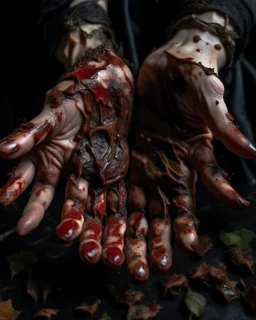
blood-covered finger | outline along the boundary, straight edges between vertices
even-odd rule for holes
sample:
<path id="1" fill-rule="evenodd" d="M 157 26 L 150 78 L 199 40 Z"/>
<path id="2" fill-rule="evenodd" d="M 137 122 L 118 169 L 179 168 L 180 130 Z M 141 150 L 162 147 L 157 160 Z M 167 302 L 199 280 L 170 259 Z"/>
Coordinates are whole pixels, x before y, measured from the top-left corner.
<path id="1" fill-rule="evenodd" d="M 85 218 L 82 230 L 80 237 L 80 242 L 79 253 L 81 260 L 88 264 L 95 264 L 100 261 L 102 250 L 101 244 L 102 230 L 102 222 L 97 218 L 93 218 L 90 216 L 85 216 Z"/>
<path id="2" fill-rule="evenodd" d="M 144 214 L 140 212 L 133 212 L 129 217 L 127 221 L 126 242 L 124 252 L 125 253 L 127 269 L 133 278 L 140 282 L 147 280 L 149 276 L 149 270 L 147 260 L 147 245 L 145 239 L 148 229 L 148 223 L 146 218 Z"/>
<path id="3" fill-rule="evenodd" d="M 104 263 L 110 266 L 116 267 L 121 265 L 124 261 L 123 246 L 124 248 L 124 236 L 126 228 L 126 218 L 113 217 L 107 218 L 107 222 L 104 231 L 103 243 L 104 243 L 102 254 L 102 256 Z"/>
<path id="4" fill-rule="evenodd" d="M 240 131 L 233 122 L 234 118 L 229 112 L 223 99 L 224 91 L 224 87 L 221 81 L 214 75 L 205 76 L 199 88 L 199 91 L 202 97 L 205 102 L 199 109 L 200 115 L 204 120 L 211 130 L 215 138 L 219 139 L 229 150 L 235 154 L 240 157 L 247 158 L 256 158 L 256 149 L 251 143 Z"/>
<path id="5" fill-rule="evenodd" d="M 126 204 L 127 196 L 126 187 L 124 181 L 120 181 L 113 186 L 107 193 L 107 214 L 106 225 L 104 230 L 102 258 L 104 263 L 110 266 L 117 267 L 121 265 L 124 261 L 125 257 L 123 252 L 124 244 L 124 236 L 126 229 Z"/>
<path id="6" fill-rule="evenodd" d="M 232 188 L 227 179 L 229 175 L 221 169 L 217 164 L 214 156 L 212 151 L 207 147 L 203 145 L 199 145 L 194 151 L 191 155 L 191 162 L 195 169 L 199 173 L 200 179 L 216 198 L 220 199 L 224 203 L 229 206 L 235 208 L 239 208 L 248 207 L 250 204 L 250 202 L 246 201 L 243 197 Z"/>
<path id="7" fill-rule="evenodd" d="M 39 181 L 34 184 L 30 198 L 28 202 L 23 211 L 22 216 L 19 220 L 17 226 L 17 231 L 19 235 L 24 235 L 35 229 L 39 224 L 43 218 L 46 210 L 49 206 L 53 198 L 55 191 L 55 186 L 49 184 L 43 181 L 39 183 Z"/>
<path id="8" fill-rule="evenodd" d="M 85 219 L 82 230 L 80 238 L 80 247 L 79 251 L 81 259 L 86 263 L 91 264 L 95 264 L 100 260 L 102 252 L 101 240 L 102 234 L 102 221 L 105 216 L 106 210 L 106 192 L 104 191 L 96 195 L 91 192 L 90 193 L 91 202 L 90 206 L 92 211 L 85 215 Z"/>
<path id="9" fill-rule="evenodd" d="M 65 201 L 62 212 L 61 222 L 56 229 L 57 236 L 63 240 L 68 242 L 71 241 L 80 235 L 83 226 L 84 220 L 84 214 L 86 206 L 87 199 L 88 193 L 88 182 L 82 178 L 77 179 L 71 175 L 66 186 Z"/>
<path id="10" fill-rule="evenodd" d="M 153 270 L 160 271 L 164 271 L 168 270 L 171 266 L 172 262 L 171 236 L 171 224 L 169 218 L 159 219 L 154 219 L 151 223 L 149 229 L 148 235 L 149 239 L 149 252 L 148 259 L 149 263 Z"/>
<path id="11" fill-rule="evenodd" d="M 53 115 L 50 111 L 43 111 L 41 114 L 29 122 L 23 124 L 20 128 L 15 131 L 10 135 L 4 138 L 0 143 L 0 157 L 8 159 L 14 159 L 26 154 L 28 152 L 33 148 L 33 146 L 43 141 L 48 134 L 53 131 L 56 121 L 55 117 Z"/>
<path id="12" fill-rule="evenodd" d="M 0 203 L 5 206 L 9 205 L 10 204 L 22 194 L 25 189 L 29 186 L 33 179 L 35 174 L 36 168 L 34 163 L 31 159 L 27 158 L 23 158 L 18 165 L 13 171 L 8 181 L 0 190 Z"/>

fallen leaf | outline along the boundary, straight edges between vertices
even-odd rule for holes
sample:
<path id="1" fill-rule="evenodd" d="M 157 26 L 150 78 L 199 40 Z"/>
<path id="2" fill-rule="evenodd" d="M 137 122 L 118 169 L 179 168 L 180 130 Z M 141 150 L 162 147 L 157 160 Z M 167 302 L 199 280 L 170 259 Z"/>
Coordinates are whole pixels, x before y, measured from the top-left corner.
<path id="1" fill-rule="evenodd" d="M 225 279 L 225 280 L 215 285 L 218 292 L 220 292 L 222 296 L 228 304 L 229 303 L 233 300 L 233 299 L 238 297 L 239 296 L 238 294 L 237 287 L 239 283 L 235 281 L 227 279 Z"/>
<path id="2" fill-rule="evenodd" d="M 202 256 L 204 255 L 211 250 L 212 250 L 213 246 L 212 242 L 210 237 L 206 235 L 201 235 L 203 236 L 198 236 L 198 242 L 196 246 L 194 247 L 194 251 L 197 255 Z"/>
<path id="3" fill-rule="evenodd" d="M 223 244 L 229 247 L 229 246 L 236 245 L 243 249 L 247 249 L 249 245 L 250 242 L 255 238 L 256 238 L 256 234 L 252 231 L 248 229 L 242 228 L 244 229 L 237 230 L 233 232 L 225 233 L 226 232 L 221 232 L 219 235 L 219 237 Z"/>
<path id="4" fill-rule="evenodd" d="M 244 269 L 252 274 L 254 273 L 253 266 L 255 261 L 254 260 L 246 251 L 242 249 L 238 246 L 231 246 L 233 247 L 229 247 L 226 252 L 226 255 L 230 263 L 234 266 L 241 269 L 241 270 Z"/>
<path id="5" fill-rule="evenodd" d="M 47 280 L 38 279 L 33 275 L 33 271 L 30 267 L 28 274 L 29 274 L 29 276 L 27 284 L 27 294 L 28 294 L 32 297 L 35 302 L 37 302 L 41 299 L 43 303 L 44 303 L 49 295 L 52 291 L 52 287 L 49 282 L 45 281 Z"/>
<path id="6" fill-rule="evenodd" d="M 188 282 L 186 277 L 182 274 L 175 274 L 171 276 L 166 278 L 162 281 L 162 285 L 164 286 L 164 295 L 168 294 L 166 293 L 168 292 L 172 297 L 176 297 L 180 294 L 183 287 L 188 287 Z"/>
<path id="7" fill-rule="evenodd" d="M 33 319 L 38 319 L 51 320 L 53 316 L 55 316 L 59 311 L 60 310 L 52 309 L 42 309 L 38 311 L 33 317 Z"/>
<path id="8" fill-rule="evenodd" d="M 79 311 L 87 313 L 91 316 L 93 316 L 96 312 L 98 308 L 101 303 L 102 302 L 98 299 L 94 304 L 90 305 L 86 304 L 83 304 L 74 308 L 75 311 Z"/>
<path id="9" fill-rule="evenodd" d="M 142 292 L 136 290 L 130 289 L 119 289 L 112 285 L 107 285 L 105 286 L 107 291 L 110 295 L 114 299 L 116 303 L 124 305 L 128 305 L 130 307 L 138 303 L 142 302 L 144 295 Z"/>
<path id="10" fill-rule="evenodd" d="M 156 317 L 162 308 L 160 305 L 153 303 L 145 303 L 143 304 L 135 305 L 130 307 L 128 311 L 127 318 L 125 319 L 130 320 L 148 320 L 153 318 Z"/>
<path id="11" fill-rule="evenodd" d="M 111 318 L 105 311 L 100 318 L 97 320 L 111 320 Z"/>
<path id="12" fill-rule="evenodd" d="M 226 279 L 226 267 L 222 264 L 218 266 L 220 267 L 215 267 L 211 265 L 205 263 L 201 263 L 196 269 L 190 276 L 190 278 L 204 282 L 211 282 L 211 280 L 217 280 L 222 281 Z"/>
<path id="13" fill-rule="evenodd" d="M 256 285 L 250 285 L 242 295 L 245 301 L 250 308 L 254 311 L 256 311 Z"/>
<path id="14" fill-rule="evenodd" d="M 17 252 L 7 257 L 7 261 L 9 262 L 10 272 L 11 270 L 11 278 L 12 278 L 17 274 L 23 271 L 28 271 L 29 269 L 37 260 L 36 256 L 33 253 L 29 252 Z"/>
<path id="15" fill-rule="evenodd" d="M 4 301 L 0 301 L 0 320 L 15 320 L 22 311 L 16 310 L 13 307 L 11 299 Z"/>
<path id="16" fill-rule="evenodd" d="M 202 317 L 205 311 L 206 306 L 207 302 L 204 296 L 196 292 L 194 292 L 189 289 L 185 296 L 185 303 L 187 307 L 190 312 L 190 314 L 194 315 L 199 318 Z"/>

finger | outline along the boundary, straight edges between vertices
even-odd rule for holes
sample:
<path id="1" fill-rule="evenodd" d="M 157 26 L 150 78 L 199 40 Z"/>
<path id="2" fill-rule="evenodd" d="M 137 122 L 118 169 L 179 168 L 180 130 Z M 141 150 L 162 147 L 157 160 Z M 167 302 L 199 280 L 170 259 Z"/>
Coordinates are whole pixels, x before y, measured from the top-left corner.
<path id="1" fill-rule="evenodd" d="M 152 220 L 149 227 L 148 237 L 149 239 L 149 249 L 148 260 L 151 268 L 156 271 L 165 271 L 171 268 L 172 262 L 171 236 L 171 223 L 168 216 L 168 202 L 166 197 L 159 189 L 151 195 L 149 206 L 149 211 L 151 219 Z"/>
<path id="2" fill-rule="evenodd" d="M 49 161 L 46 154 L 41 153 L 42 161 L 38 168 L 36 182 L 32 189 L 32 193 L 28 202 L 23 211 L 22 217 L 18 222 L 17 227 L 17 231 L 20 235 L 24 235 L 28 233 L 37 227 L 43 218 L 45 212 L 51 203 L 55 192 L 55 188 L 58 184 L 61 172 L 61 168 L 56 166 L 53 161 Z"/>
<path id="3" fill-rule="evenodd" d="M 104 232 L 103 243 L 102 258 L 105 264 L 113 267 L 117 267 L 123 264 L 125 258 L 123 253 L 124 243 L 124 236 L 126 228 L 126 202 L 127 196 L 126 187 L 123 181 L 119 181 L 112 189 L 108 191 L 107 198 L 107 204 L 108 210 L 107 215 L 107 220 Z"/>
<path id="4" fill-rule="evenodd" d="M 236 208 L 248 207 L 251 203 L 247 201 L 232 188 L 227 180 L 228 174 L 225 172 L 217 165 L 216 160 L 211 150 L 205 146 L 199 145 L 191 155 L 190 158 L 191 163 L 198 173 L 199 173 L 200 179 L 216 198 L 220 199 L 222 202 L 231 207 Z"/>
<path id="5" fill-rule="evenodd" d="M 88 182 L 82 178 L 77 179 L 71 175 L 66 186 L 65 202 L 63 207 L 61 221 L 59 225 L 57 226 L 56 231 L 58 237 L 63 240 L 67 242 L 71 241 L 80 235 L 83 226 L 84 220 L 84 214 L 86 206 L 87 199 L 88 193 Z"/>
<path id="6" fill-rule="evenodd" d="M 102 251 L 101 243 L 102 231 L 102 225 L 101 220 L 100 222 L 98 218 L 93 218 L 90 216 L 85 216 L 85 220 L 83 225 L 82 230 L 80 237 L 80 242 L 79 253 L 81 260 L 88 264 L 95 264 L 100 260 Z"/>
<path id="7" fill-rule="evenodd" d="M 204 105 L 199 109 L 201 116 L 209 127 L 215 137 L 221 141 L 229 150 L 235 154 L 240 157 L 247 158 L 256 158 L 256 149 L 244 135 L 240 131 L 233 122 L 234 118 L 230 114 L 223 99 L 224 91 L 224 87 L 220 80 L 214 75 L 205 76 L 205 77 L 200 86 L 199 90 L 206 104 L 206 109 Z"/>
<path id="8" fill-rule="evenodd" d="M 24 235 L 35 229 L 39 224 L 43 218 L 45 213 L 51 202 L 53 198 L 55 191 L 55 186 L 51 185 L 44 181 L 37 181 L 33 186 L 31 195 L 29 200 L 23 211 L 22 216 L 19 220 L 17 226 L 17 231 L 20 236 Z"/>
<path id="9" fill-rule="evenodd" d="M 140 282 L 147 280 L 149 276 L 149 270 L 147 260 L 147 245 L 145 240 L 148 230 L 148 223 L 146 218 L 143 212 L 146 208 L 147 200 L 146 195 L 143 189 L 135 185 L 130 187 L 128 194 L 128 207 L 131 213 L 127 220 L 126 241 L 124 250 L 126 261 L 127 269 L 128 271 L 134 279 Z"/>
<path id="10" fill-rule="evenodd" d="M 34 163 L 31 159 L 27 158 L 23 158 L 18 165 L 13 171 L 10 178 L 6 184 L 6 185 L 1 188 L 0 191 L 0 203 L 5 206 L 9 205 L 21 195 L 28 186 L 29 186 L 33 179 L 35 174 L 36 168 Z"/>
<path id="11" fill-rule="evenodd" d="M 166 162 L 167 158 L 164 159 L 167 170 L 166 178 L 161 180 L 159 184 L 163 189 L 158 189 L 158 193 L 154 194 L 158 197 L 155 206 L 155 210 L 159 217 L 162 218 L 168 217 L 167 213 L 170 211 L 176 243 L 185 249 L 193 251 L 193 247 L 196 245 L 198 240 L 196 231 L 199 223 L 195 216 L 195 194 L 196 172 L 187 167 L 186 163 L 177 157 L 175 161 Z M 166 226 L 166 234 L 168 230 L 168 223 Z M 164 225 L 160 226 L 163 230 Z M 157 214 L 153 215 L 157 217 Z M 161 209 L 163 213 L 161 214 Z"/>
<path id="12" fill-rule="evenodd" d="M 148 223 L 146 218 L 143 213 L 139 212 L 133 212 L 129 217 L 127 221 L 126 243 L 124 251 L 126 260 L 127 269 L 133 278 L 140 282 L 147 280 L 149 276 L 149 272 L 147 260 L 147 245 L 145 240 L 148 230 Z"/>
<path id="13" fill-rule="evenodd" d="M 43 141 L 50 131 L 51 133 L 54 128 L 56 121 L 54 115 L 49 111 L 44 111 L 31 121 L 24 124 L 17 130 L 10 135 L 6 137 L 1 141 L 0 146 L 0 156 L 7 159 L 14 159 L 19 157 L 25 154 L 31 150 L 33 146 Z"/>
<path id="14" fill-rule="evenodd" d="M 106 209 L 106 192 L 103 192 L 98 196 L 93 197 L 91 207 L 91 212 L 89 216 L 89 214 L 85 215 L 85 219 L 80 237 L 80 242 L 79 253 L 81 258 L 85 263 L 90 264 L 96 264 L 100 260 L 102 252 L 101 240 L 102 234 L 102 221 L 105 215 Z"/>

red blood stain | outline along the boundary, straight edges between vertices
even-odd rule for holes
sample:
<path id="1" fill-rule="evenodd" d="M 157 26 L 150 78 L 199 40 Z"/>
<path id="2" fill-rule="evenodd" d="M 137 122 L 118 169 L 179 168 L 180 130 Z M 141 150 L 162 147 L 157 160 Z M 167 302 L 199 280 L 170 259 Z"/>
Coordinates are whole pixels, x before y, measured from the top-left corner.
<path id="1" fill-rule="evenodd" d="M 200 52 L 200 49 L 196 49 L 197 52 Z"/>
<path id="2" fill-rule="evenodd" d="M 42 205 L 45 207 L 46 205 L 46 201 L 44 201 Z"/>
<path id="3" fill-rule="evenodd" d="M 93 231 L 93 234 L 89 234 L 91 235 L 89 237 L 96 240 L 96 241 L 100 241 L 101 240 L 102 232 L 102 226 L 100 222 L 92 219 L 88 220 L 87 219 L 84 225 L 84 231 L 88 230 Z"/>
<path id="4" fill-rule="evenodd" d="M 106 255 L 108 263 L 112 265 L 113 266 L 120 266 L 124 261 L 124 255 L 122 251 L 117 247 L 112 246 L 114 247 L 109 247 L 106 251 Z"/>
<path id="5" fill-rule="evenodd" d="M 72 209 L 69 213 L 65 214 L 64 219 L 71 219 L 78 220 L 82 220 L 84 215 L 82 211 L 73 210 Z"/>
<path id="6" fill-rule="evenodd" d="M 198 35 L 194 35 L 193 40 L 195 42 L 199 42 L 201 39 L 202 38 Z"/>
<path id="7" fill-rule="evenodd" d="M 72 220 L 66 220 L 68 221 L 64 221 L 61 225 L 57 227 L 56 232 L 58 236 L 62 237 L 66 234 L 67 234 L 69 230 L 73 230 L 74 231 L 78 229 L 79 227 L 78 223 L 76 221 Z M 72 238 L 72 237 L 73 236 L 69 237 Z"/>
<path id="8" fill-rule="evenodd" d="M 220 44 L 215 44 L 215 46 L 214 46 L 216 50 L 221 50 L 222 48 Z"/>
<path id="9" fill-rule="evenodd" d="M 46 120 L 39 128 L 38 126 L 37 132 L 35 134 L 35 141 L 37 142 L 41 140 L 43 136 L 52 130 L 52 125 Z"/>
<path id="10" fill-rule="evenodd" d="M 119 237 L 121 236 L 120 231 L 122 224 L 122 222 L 118 219 L 114 218 L 110 218 L 108 221 L 109 233 L 111 236 Z"/>
<path id="11" fill-rule="evenodd" d="M 95 263 L 98 261 L 100 252 L 100 244 L 97 243 L 93 241 L 90 241 L 83 244 L 82 249 L 84 259 L 90 262 L 91 263 Z"/>
<path id="12" fill-rule="evenodd" d="M 105 192 L 101 194 L 98 199 L 94 207 L 94 212 L 97 218 L 98 217 L 101 221 L 104 218 L 106 210 L 106 194 Z"/>
<path id="13" fill-rule="evenodd" d="M 25 129 L 33 129 L 35 126 L 35 124 L 31 122 L 27 122 L 23 124 L 22 123 L 22 128 Z"/>
<path id="14" fill-rule="evenodd" d="M 45 188 L 43 187 L 39 189 L 35 194 L 38 198 L 39 197 L 41 193 L 41 192 L 45 191 Z"/>
<path id="15" fill-rule="evenodd" d="M 61 122 L 63 114 L 62 112 L 56 112 L 55 115 L 57 119 L 58 122 Z"/>
<path id="16" fill-rule="evenodd" d="M 21 180 L 21 176 L 12 176 L 4 187 L 0 189 L 0 198 L 6 195 L 6 190 L 15 184 L 17 185 L 17 187 L 16 189 L 11 191 L 13 197 L 13 194 L 16 197 L 22 193 L 23 181 Z"/>

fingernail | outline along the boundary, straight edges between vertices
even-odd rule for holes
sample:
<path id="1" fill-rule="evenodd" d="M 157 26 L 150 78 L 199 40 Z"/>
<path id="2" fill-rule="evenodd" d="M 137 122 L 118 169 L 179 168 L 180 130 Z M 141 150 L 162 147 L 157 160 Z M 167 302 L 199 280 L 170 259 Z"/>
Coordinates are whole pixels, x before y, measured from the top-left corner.
<path id="1" fill-rule="evenodd" d="M 13 154 L 19 150 L 20 149 L 19 145 L 18 145 L 15 143 L 10 143 L 9 145 L 8 141 L 3 141 L 5 142 L 0 143 L 0 149 L 2 146 L 2 152 L 9 154 Z"/>
<path id="2" fill-rule="evenodd" d="M 256 152 L 256 149 L 249 141 L 248 146 L 249 148 L 255 152 Z"/>
<path id="3" fill-rule="evenodd" d="M 239 197 L 238 200 L 242 206 L 249 207 L 250 206 L 250 202 L 246 200 L 241 197 Z"/>
<path id="4" fill-rule="evenodd" d="M 107 257 L 104 259 L 106 263 L 114 267 L 119 266 L 124 262 L 124 255 L 122 251 L 119 248 L 115 247 L 111 247 L 107 249 L 105 255 L 103 256 Z"/>
<path id="5" fill-rule="evenodd" d="M 78 228 L 78 225 L 76 221 L 72 220 L 68 220 L 62 223 L 58 226 L 57 225 L 56 231 L 57 235 L 64 240 L 71 240 L 73 235 L 74 235 L 75 230 L 79 229 Z"/>

